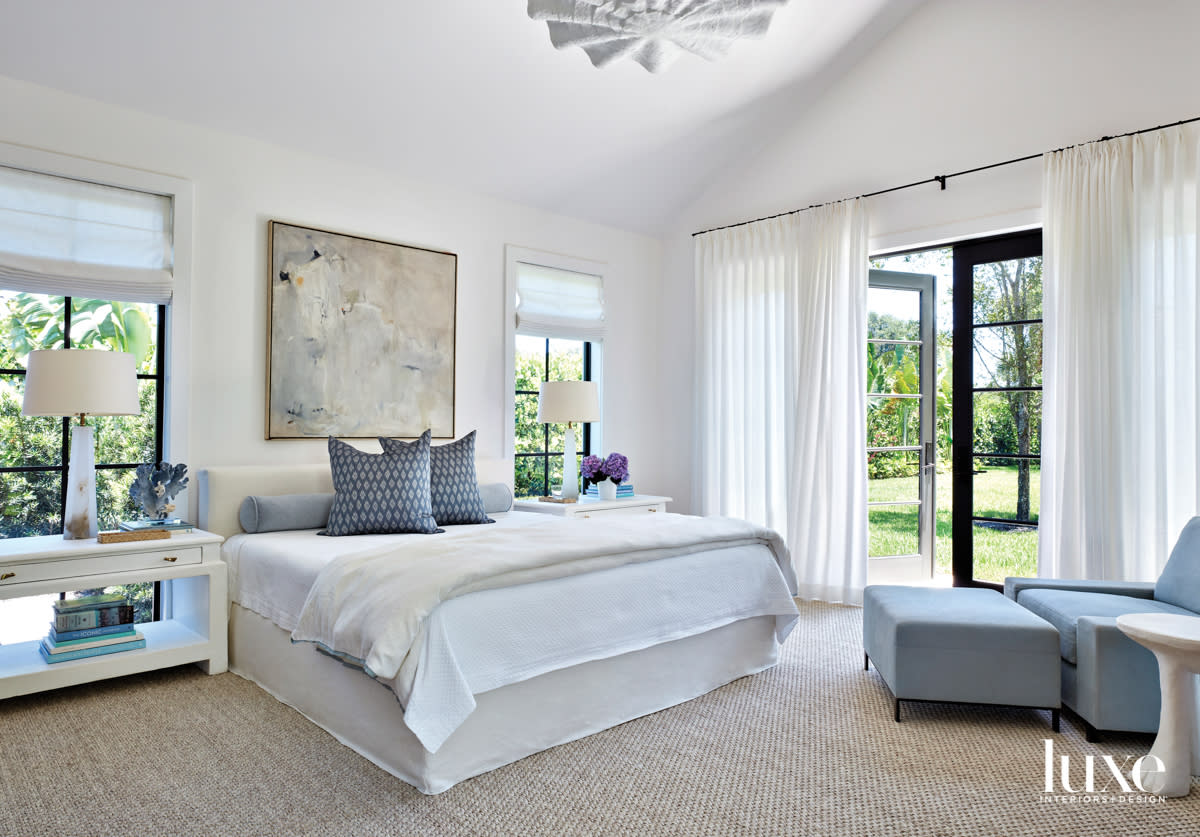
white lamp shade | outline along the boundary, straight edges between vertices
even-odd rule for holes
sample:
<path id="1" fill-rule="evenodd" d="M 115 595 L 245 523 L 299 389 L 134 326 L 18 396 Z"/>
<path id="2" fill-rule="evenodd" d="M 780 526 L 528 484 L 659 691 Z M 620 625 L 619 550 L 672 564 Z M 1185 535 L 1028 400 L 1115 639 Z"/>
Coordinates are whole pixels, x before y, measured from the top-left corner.
<path id="1" fill-rule="evenodd" d="M 29 354 L 26 368 L 24 400 L 22 414 L 26 416 L 114 415 L 135 415 L 140 413 L 135 358 L 131 353 L 96 350 L 37 350 Z"/>
<path id="2" fill-rule="evenodd" d="M 590 422 L 601 420 L 597 384 L 591 381 L 545 381 L 540 384 L 538 422 L 547 423 Z"/>

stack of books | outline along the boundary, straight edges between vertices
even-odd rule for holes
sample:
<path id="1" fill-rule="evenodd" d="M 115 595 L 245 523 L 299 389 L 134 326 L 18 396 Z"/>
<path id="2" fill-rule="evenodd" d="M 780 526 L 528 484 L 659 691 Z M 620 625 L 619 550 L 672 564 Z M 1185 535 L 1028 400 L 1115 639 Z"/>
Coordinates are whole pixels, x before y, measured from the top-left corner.
<path id="1" fill-rule="evenodd" d="M 134 608 L 125 596 L 118 594 L 103 594 L 54 602 L 55 615 L 49 633 L 39 646 L 39 650 L 47 663 L 56 663 L 131 650 L 145 647 L 145 638 L 134 628 Z"/>
<path id="2" fill-rule="evenodd" d="M 622 483 L 617 485 L 617 490 L 616 494 L 617 498 L 625 498 L 632 497 L 636 494 L 631 483 Z M 598 487 L 594 484 L 589 484 L 586 492 L 586 496 L 591 497 L 599 497 Z"/>

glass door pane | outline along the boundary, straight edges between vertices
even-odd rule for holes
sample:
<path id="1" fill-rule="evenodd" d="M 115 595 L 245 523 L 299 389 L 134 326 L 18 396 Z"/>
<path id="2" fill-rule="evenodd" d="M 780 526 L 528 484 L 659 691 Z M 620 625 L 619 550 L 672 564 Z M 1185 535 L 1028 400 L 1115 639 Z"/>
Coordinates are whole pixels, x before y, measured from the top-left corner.
<path id="1" fill-rule="evenodd" d="M 867 388 L 868 553 L 870 558 L 868 583 L 925 583 L 931 578 L 933 563 L 933 493 L 932 444 L 934 421 L 933 372 L 933 276 L 872 270 L 868 295 Z"/>
<path id="2" fill-rule="evenodd" d="M 956 245 L 954 252 L 955 288 L 955 464 L 955 580 L 957 584 L 1001 585 L 1007 576 L 1035 576 L 1037 572 L 1037 525 L 1040 502 L 1040 471 L 1042 392 L 1042 267 L 1040 232 Z"/>

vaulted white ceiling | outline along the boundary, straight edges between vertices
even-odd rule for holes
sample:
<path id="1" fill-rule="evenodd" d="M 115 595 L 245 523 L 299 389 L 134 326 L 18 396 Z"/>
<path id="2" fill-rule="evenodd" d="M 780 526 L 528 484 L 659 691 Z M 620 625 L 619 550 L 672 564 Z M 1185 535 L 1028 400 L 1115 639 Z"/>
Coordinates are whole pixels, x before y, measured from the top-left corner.
<path id="1" fill-rule="evenodd" d="M 523 0 L 107 0 L 0 0 L 0 74 L 149 113 L 399 172 L 630 230 L 659 235 L 709 180 L 801 117 L 806 104 L 923 0 L 792 0 L 778 11 L 765 39 L 737 42 L 725 58 L 713 64 L 689 54 L 653 76 L 628 59 L 597 70 L 578 47 L 558 52 L 551 44 L 545 23 L 529 19 Z"/>

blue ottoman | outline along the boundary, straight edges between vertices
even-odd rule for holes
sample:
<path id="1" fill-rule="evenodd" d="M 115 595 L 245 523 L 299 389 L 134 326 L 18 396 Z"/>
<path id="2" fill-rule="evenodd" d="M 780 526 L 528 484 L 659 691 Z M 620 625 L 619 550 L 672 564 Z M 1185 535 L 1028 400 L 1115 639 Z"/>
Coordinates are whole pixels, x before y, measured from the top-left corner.
<path id="1" fill-rule="evenodd" d="M 864 594 L 864 644 L 866 669 L 872 661 L 895 698 L 895 721 L 900 722 L 900 701 L 956 702 L 1024 706 L 1051 710 L 1053 731 L 1059 731 L 1060 691 L 1060 645 L 1058 629 L 997 591 L 977 588 L 930 588 L 878 585 L 867 587 Z"/>

